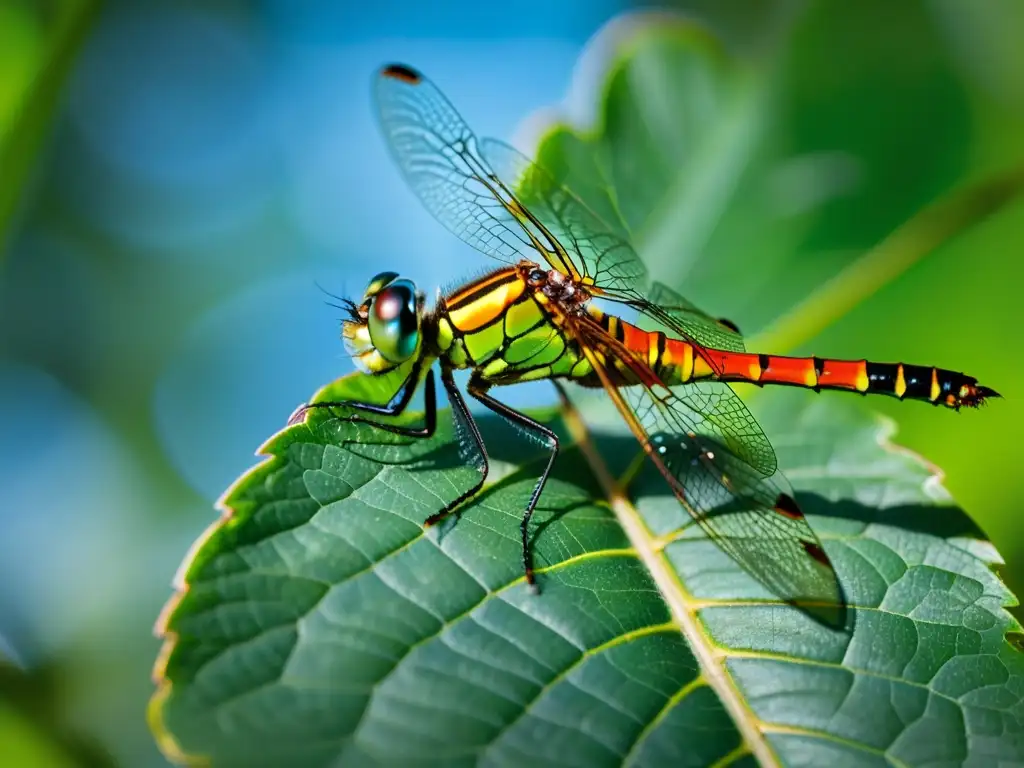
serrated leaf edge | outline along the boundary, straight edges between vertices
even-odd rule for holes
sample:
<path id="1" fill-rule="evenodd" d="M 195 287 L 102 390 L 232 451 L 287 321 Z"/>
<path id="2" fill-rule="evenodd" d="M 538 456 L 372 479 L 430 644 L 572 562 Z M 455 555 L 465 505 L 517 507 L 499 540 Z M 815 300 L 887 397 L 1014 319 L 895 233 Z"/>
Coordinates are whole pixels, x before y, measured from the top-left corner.
<path id="1" fill-rule="evenodd" d="M 172 580 L 173 593 L 163 607 L 154 625 L 154 635 L 163 640 L 151 673 L 151 678 L 156 688 L 148 703 L 146 715 L 148 724 L 160 750 L 168 760 L 179 765 L 194 766 L 211 765 L 210 757 L 185 751 L 163 723 L 163 707 L 171 693 L 173 684 L 166 676 L 166 667 L 177 644 L 177 633 L 168 629 L 170 621 L 189 588 L 187 575 L 200 553 L 213 536 L 234 518 L 235 512 L 230 503 L 232 496 L 255 474 L 271 469 L 272 465 L 283 460 L 279 455 L 268 452 L 269 446 L 290 431 L 307 428 L 304 423 L 287 427 L 277 432 L 259 447 L 255 455 L 266 457 L 240 475 L 222 494 L 213 506 L 221 511 L 220 517 L 212 522 L 192 544 L 179 566 Z"/>
<path id="2" fill-rule="evenodd" d="M 943 469 L 912 449 L 894 442 L 894 438 L 898 431 L 898 424 L 894 419 L 877 413 L 872 413 L 877 425 L 876 442 L 882 450 L 895 454 L 900 454 L 920 464 L 930 473 L 922 487 L 929 496 L 939 502 L 955 504 L 955 500 L 944 484 L 947 475 Z M 1024 631 L 1018 620 L 1008 609 L 1020 605 L 1020 600 L 1003 581 L 998 570 L 1005 562 L 993 543 L 987 538 L 961 536 L 947 539 L 947 543 L 955 544 L 960 541 L 971 541 L 983 544 L 988 551 L 988 557 L 983 559 L 977 551 L 973 550 L 969 553 L 987 567 L 1002 587 L 1004 592 L 1001 604 L 1004 614 L 1008 620 L 1003 639 L 1010 643 L 1008 635 Z"/>

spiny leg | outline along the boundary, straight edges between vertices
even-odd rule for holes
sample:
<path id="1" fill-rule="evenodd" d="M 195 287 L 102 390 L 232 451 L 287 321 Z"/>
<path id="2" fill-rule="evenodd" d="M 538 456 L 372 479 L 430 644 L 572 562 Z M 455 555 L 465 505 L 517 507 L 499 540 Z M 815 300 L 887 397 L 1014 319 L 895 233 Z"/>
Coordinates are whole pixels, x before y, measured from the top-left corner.
<path id="1" fill-rule="evenodd" d="M 384 416 L 397 416 L 404 412 L 415 392 L 418 381 L 419 367 L 413 369 L 388 403 L 383 405 L 356 401 L 323 401 L 300 406 L 288 421 L 289 425 L 298 423 L 309 409 L 343 407 Z M 436 428 L 436 391 L 433 370 L 429 370 L 425 378 L 424 396 L 425 406 L 424 425 L 419 427 L 408 427 L 389 424 L 356 415 L 347 416 L 344 420 L 357 423 L 366 423 L 390 433 L 411 437 L 422 438 L 432 437 Z"/>
<path id="2" fill-rule="evenodd" d="M 476 494 L 485 482 L 489 469 L 487 452 L 480 432 L 455 382 L 450 368 L 443 366 L 441 376 L 449 401 L 458 438 L 462 458 L 475 467 L 479 473 L 479 479 L 472 487 L 460 495 L 443 509 L 427 518 L 423 523 L 424 527 L 430 527 L 440 522 L 450 514 L 462 503 Z"/>
<path id="3" fill-rule="evenodd" d="M 490 396 L 487 392 L 489 385 L 474 376 L 468 386 L 468 391 L 477 400 L 518 428 L 527 436 L 550 450 L 548 462 L 536 484 L 526 507 L 521 521 L 522 557 L 526 581 L 536 592 L 536 586 L 529 540 L 529 523 L 557 456 L 560 442 L 554 432 L 545 426 Z"/>

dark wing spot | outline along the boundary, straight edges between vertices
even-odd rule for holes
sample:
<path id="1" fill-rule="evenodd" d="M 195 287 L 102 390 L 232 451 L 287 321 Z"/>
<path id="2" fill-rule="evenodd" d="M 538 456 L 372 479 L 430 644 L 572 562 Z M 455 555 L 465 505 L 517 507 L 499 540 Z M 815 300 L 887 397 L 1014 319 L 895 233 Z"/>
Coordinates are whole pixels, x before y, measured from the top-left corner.
<path id="1" fill-rule="evenodd" d="M 381 72 L 382 76 L 396 79 L 414 85 L 420 83 L 422 78 L 419 72 L 407 66 L 400 64 L 393 64 L 385 67 Z"/>
<path id="2" fill-rule="evenodd" d="M 726 318 L 719 318 L 718 323 L 722 325 L 728 329 L 738 334 L 740 333 L 738 326 L 732 321 Z"/>
<path id="3" fill-rule="evenodd" d="M 792 497 L 784 493 L 780 493 L 776 500 L 774 509 L 776 512 L 792 519 L 803 519 L 804 516 L 796 502 Z"/>
<path id="4" fill-rule="evenodd" d="M 823 549 L 815 543 L 806 541 L 801 541 L 801 543 L 808 555 L 821 564 L 831 568 L 831 564 Z"/>

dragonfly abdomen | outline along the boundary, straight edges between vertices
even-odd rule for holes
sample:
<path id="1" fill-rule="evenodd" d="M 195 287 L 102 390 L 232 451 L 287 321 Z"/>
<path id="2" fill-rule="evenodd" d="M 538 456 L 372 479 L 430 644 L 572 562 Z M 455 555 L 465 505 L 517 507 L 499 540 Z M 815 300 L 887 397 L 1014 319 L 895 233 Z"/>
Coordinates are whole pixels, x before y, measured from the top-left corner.
<path id="1" fill-rule="evenodd" d="M 743 381 L 761 385 L 774 384 L 805 387 L 817 390 L 828 389 L 844 390 L 868 394 L 882 394 L 904 399 L 918 400 L 954 408 L 979 406 L 988 397 L 999 396 L 992 390 L 978 384 L 976 379 L 962 373 L 940 368 L 899 363 L 878 363 L 865 360 L 839 360 L 814 357 L 792 357 L 710 350 L 703 350 L 695 366 L 694 378 L 716 378 L 727 381 Z"/>
<path id="2" fill-rule="evenodd" d="M 606 313 L 592 305 L 587 307 L 587 313 L 594 320 L 612 337 L 637 358 L 654 374 L 649 381 L 626 362 L 612 357 L 606 361 L 601 353 L 596 353 L 601 362 L 605 363 L 605 372 L 613 385 L 623 386 L 660 381 L 669 386 L 690 381 L 694 378 L 694 347 L 689 343 L 670 338 L 660 331 L 646 331 L 614 315 Z M 601 379 L 593 370 L 590 364 L 584 360 L 584 365 L 578 366 L 571 374 L 581 386 L 602 387 Z"/>
<path id="3" fill-rule="evenodd" d="M 900 363 L 877 363 L 865 360 L 841 360 L 812 357 L 796 357 L 736 352 L 697 347 L 689 342 L 669 337 L 660 331 L 645 331 L 612 315 L 591 311 L 605 329 L 651 369 L 663 383 L 670 386 L 696 380 L 711 379 L 758 384 L 798 386 L 818 390 L 829 389 L 871 394 L 883 394 L 903 399 L 919 400 L 956 409 L 979 406 L 986 398 L 999 396 L 993 389 L 978 385 L 976 378 L 946 369 Z M 621 371 L 618 385 L 634 383 L 625 371 Z"/>

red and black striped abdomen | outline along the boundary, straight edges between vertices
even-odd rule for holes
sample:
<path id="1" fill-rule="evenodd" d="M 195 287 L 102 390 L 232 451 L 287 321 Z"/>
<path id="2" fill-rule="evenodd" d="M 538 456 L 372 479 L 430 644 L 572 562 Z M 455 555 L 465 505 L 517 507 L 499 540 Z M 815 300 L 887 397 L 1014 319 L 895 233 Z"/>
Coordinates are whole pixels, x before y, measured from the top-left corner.
<path id="1" fill-rule="evenodd" d="M 863 360 L 838 360 L 815 357 L 803 358 L 704 350 L 713 377 L 729 381 L 744 381 L 761 385 L 778 384 L 811 388 L 816 390 L 835 389 L 870 394 L 884 394 L 903 399 L 919 400 L 953 408 L 978 406 L 988 397 L 999 396 L 992 390 L 978 384 L 976 379 L 962 373 L 940 368 L 899 363 L 879 363 Z"/>
<path id="2" fill-rule="evenodd" d="M 591 310 L 591 316 L 650 368 L 664 384 L 671 385 L 705 379 L 803 387 L 817 390 L 832 389 L 871 394 L 884 394 L 903 399 L 919 400 L 953 408 L 979 406 L 987 397 L 999 397 L 993 389 L 978 385 L 976 379 L 961 373 L 939 368 L 898 363 L 876 363 L 864 360 L 838 360 L 813 357 L 794 357 L 734 352 L 696 347 L 688 342 L 668 337 L 660 331 L 645 331 L 616 317 Z M 617 367 L 617 383 L 627 385 L 637 382 Z"/>

